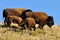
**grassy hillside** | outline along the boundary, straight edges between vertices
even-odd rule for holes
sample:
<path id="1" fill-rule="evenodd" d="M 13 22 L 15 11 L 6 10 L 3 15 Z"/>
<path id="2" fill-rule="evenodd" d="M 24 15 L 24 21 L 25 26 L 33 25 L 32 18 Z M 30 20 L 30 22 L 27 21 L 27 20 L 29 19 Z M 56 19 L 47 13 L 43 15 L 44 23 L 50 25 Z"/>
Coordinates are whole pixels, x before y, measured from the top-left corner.
<path id="1" fill-rule="evenodd" d="M 27 30 L 23 32 L 23 33 L 22 35 L 22 31 L 18 32 L 16 32 L 9 28 L 4 28 L 0 27 L 0 40 L 60 40 L 60 27 L 58 26 L 52 26 L 52 28 L 49 28 L 46 24 L 43 29 L 43 30 L 37 28 L 36 31 L 32 31 L 32 33 L 33 34 L 29 35 L 29 31 Z"/>

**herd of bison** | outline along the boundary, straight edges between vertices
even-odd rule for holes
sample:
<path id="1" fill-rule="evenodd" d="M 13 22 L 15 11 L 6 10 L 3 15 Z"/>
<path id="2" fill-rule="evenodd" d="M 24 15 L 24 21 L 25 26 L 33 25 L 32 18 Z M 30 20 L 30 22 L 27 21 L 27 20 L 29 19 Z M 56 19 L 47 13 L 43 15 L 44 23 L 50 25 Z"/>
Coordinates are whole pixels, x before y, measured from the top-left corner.
<path id="1" fill-rule="evenodd" d="M 36 29 L 35 25 L 38 24 L 39 24 L 38 28 L 43 29 L 44 24 L 45 25 L 48 25 L 50 28 L 53 24 L 54 26 L 54 21 L 53 16 L 49 16 L 44 12 L 34 12 L 30 9 L 20 8 L 7 8 L 3 10 L 4 25 L 7 27 L 14 27 L 10 25 L 13 23 L 18 24 L 18 27 L 22 27 L 22 29 L 24 29 L 29 28 L 27 29 L 32 30 L 32 27 L 34 31 Z"/>

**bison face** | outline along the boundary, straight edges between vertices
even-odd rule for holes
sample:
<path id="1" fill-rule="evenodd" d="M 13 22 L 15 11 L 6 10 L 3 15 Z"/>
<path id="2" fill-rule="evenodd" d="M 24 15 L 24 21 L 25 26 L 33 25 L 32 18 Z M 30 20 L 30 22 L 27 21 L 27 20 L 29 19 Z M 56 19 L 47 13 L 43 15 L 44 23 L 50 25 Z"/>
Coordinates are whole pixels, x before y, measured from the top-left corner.
<path id="1" fill-rule="evenodd" d="M 26 17 L 32 17 L 32 12 L 26 12 Z"/>

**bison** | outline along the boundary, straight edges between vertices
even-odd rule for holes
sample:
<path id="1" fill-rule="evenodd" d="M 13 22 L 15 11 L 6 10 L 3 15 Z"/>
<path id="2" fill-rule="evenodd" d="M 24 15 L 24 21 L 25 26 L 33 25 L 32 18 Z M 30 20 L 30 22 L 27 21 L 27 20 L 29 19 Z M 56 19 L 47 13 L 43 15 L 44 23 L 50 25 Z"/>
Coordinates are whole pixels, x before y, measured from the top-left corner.
<path id="1" fill-rule="evenodd" d="M 25 22 L 21 17 L 13 16 L 9 16 L 8 20 L 9 18 L 8 25 L 9 26 L 12 28 L 12 27 L 15 28 L 21 29 L 22 31 L 26 29 L 25 26 L 26 28 L 25 23 Z M 16 31 L 16 30 L 15 29 L 15 31 Z"/>
<path id="2" fill-rule="evenodd" d="M 14 28 L 21 28 L 21 27 L 24 28 L 23 26 L 25 24 L 23 23 L 23 19 L 21 17 L 17 17 L 17 16 L 10 16 L 8 17 L 7 24 L 7 26 L 12 28 L 12 25 Z M 16 25 L 15 24 L 16 24 Z M 15 26 L 14 25 L 15 25 Z"/>
<path id="3" fill-rule="evenodd" d="M 7 21 L 9 16 L 16 16 L 20 17 L 23 11 L 25 11 L 25 9 L 23 8 L 6 8 L 8 9 L 4 9 L 3 12 L 3 17 L 5 18 L 4 23 L 6 25 L 7 25 Z"/>
<path id="4" fill-rule="evenodd" d="M 35 24 L 36 24 L 34 19 L 32 18 L 26 18 L 25 21 L 26 26 L 28 29 L 28 30 L 32 31 L 32 27 L 35 32 L 36 27 L 35 29 Z"/>
<path id="5" fill-rule="evenodd" d="M 43 27 L 46 23 L 50 28 L 53 24 L 54 26 L 54 21 L 52 16 L 48 16 L 46 13 L 42 12 L 34 12 L 32 16 L 37 24 L 39 24 L 39 28 L 43 29 Z"/>
<path id="6" fill-rule="evenodd" d="M 20 27 L 23 23 L 23 19 L 20 17 L 14 16 L 10 16 L 8 17 L 9 21 L 8 22 L 10 22 L 17 23 Z M 8 23 L 8 24 L 9 24 L 10 23 Z M 22 24 L 21 25 L 21 23 L 22 23 Z"/>

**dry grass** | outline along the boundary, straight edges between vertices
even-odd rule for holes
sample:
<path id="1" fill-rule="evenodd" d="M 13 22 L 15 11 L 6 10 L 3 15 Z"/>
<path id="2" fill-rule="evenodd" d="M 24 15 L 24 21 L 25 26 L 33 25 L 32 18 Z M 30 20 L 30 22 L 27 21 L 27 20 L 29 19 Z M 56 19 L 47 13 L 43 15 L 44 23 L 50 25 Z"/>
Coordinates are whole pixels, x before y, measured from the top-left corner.
<path id="1" fill-rule="evenodd" d="M 24 31 L 23 35 L 22 32 L 23 31 L 17 32 L 16 32 L 11 29 L 10 31 L 10 28 L 1 28 L 0 26 L 0 40 L 60 40 L 60 27 L 56 26 L 57 27 L 53 26 L 55 27 L 52 26 L 52 28 L 49 28 L 49 27 L 45 25 L 43 29 L 43 30 L 37 28 L 36 31 L 32 31 L 32 33 L 33 34 L 29 35 L 29 31 L 28 30 Z"/>

